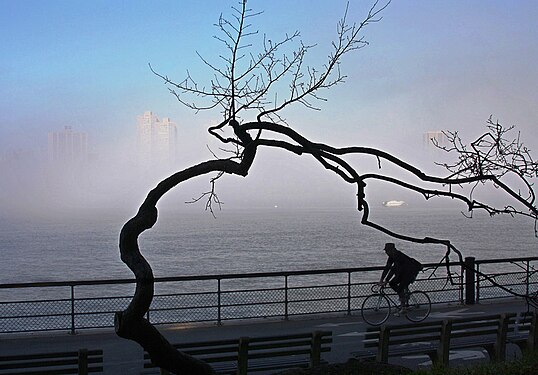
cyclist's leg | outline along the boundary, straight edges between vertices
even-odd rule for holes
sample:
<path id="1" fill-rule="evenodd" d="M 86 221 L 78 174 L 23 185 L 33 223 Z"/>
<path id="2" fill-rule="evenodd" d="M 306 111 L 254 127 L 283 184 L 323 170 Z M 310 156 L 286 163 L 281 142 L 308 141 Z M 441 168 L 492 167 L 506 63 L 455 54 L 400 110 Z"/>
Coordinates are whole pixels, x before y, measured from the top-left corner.
<path id="1" fill-rule="evenodd" d="M 400 284 L 402 292 L 399 294 L 400 298 L 400 302 L 402 303 L 402 306 L 407 307 L 408 305 L 409 289 L 409 285 L 414 282 L 416 278 L 416 274 L 414 273 L 406 273 L 402 278 L 402 280 Z"/>
<path id="2" fill-rule="evenodd" d="M 403 308 L 405 305 L 404 301 L 405 303 L 404 294 L 403 296 L 405 285 L 401 282 L 405 281 L 403 279 L 404 274 L 400 274 L 396 276 L 395 275 L 394 279 L 389 282 L 389 284 L 394 291 L 398 294 L 400 303 L 400 308 Z"/>
<path id="3" fill-rule="evenodd" d="M 405 306 L 407 306 L 409 301 L 409 289 L 406 285 L 402 292 L 402 298 L 404 302 Z"/>
<path id="4" fill-rule="evenodd" d="M 399 294 L 400 292 L 400 287 L 402 275 L 400 274 L 396 274 L 389 282 L 389 286 L 397 293 Z"/>

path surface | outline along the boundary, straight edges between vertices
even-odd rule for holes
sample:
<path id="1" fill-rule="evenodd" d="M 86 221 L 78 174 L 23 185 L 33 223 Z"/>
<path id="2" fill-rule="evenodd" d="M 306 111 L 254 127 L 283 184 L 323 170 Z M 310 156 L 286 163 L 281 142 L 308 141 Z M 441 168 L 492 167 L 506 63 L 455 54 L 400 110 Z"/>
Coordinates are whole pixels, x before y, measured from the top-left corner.
<path id="1" fill-rule="evenodd" d="M 263 336 L 322 330 L 329 330 L 333 332 L 333 342 L 331 352 L 323 354 L 323 358 L 332 363 L 346 362 L 349 357 L 362 346 L 362 339 L 367 326 L 358 312 L 353 316 L 331 315 L 312 317 L 294 317 L 288 321 L 275 319 L 228 322 L 219 326 L 215 324 L 184 324 L 163 326 L 159 327 L 166 337 L 173 343 L 222 339 L 244 336 Z M 104 375 L 139 375 L 143 368 L 143 351 L 136 343 L 118 338 L 111 329 L 95 331 L 84 331 L 75 335 L 61 332 L 55 333 L 39 333 L 19 335 L 8 334 L 0 335 L 0 354 L 5 355 L 38 352 L 73 350 L 82 348 L 93 349 L 102 348 L 104 352 Z M 525 302 L 510 299 L 499 302 L 482 303 L 477 305 L 467 306 L 457 304 L 432 307 L 431 320 L 472 316 L 495 313 L 526 311 Z M 460 364 L 487 360 L 487 356 L 481 351 L 464 350 L 451 353 L 451 360 Z M 410 356 L 395 360 L 395 362 L 414 368 L 429 365 L 428 356 Z M 404 322 L 404 317 L 391 317 L 389 323 Z M 508 359 L 516 353 L 508 353 Z"/>

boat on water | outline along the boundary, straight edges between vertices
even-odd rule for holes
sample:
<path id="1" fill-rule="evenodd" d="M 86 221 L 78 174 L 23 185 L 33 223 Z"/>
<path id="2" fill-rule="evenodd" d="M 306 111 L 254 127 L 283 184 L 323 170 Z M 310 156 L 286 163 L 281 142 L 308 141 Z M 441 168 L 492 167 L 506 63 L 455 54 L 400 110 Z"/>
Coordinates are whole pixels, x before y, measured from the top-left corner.
<path id="1" fill-rule="evenodd" d="M 405 201 L 397 200 L 391 200 L 387 201 L 383 201 L 382 204 L 385 207 L 399 207 L 405 205 L 406 205 L 406 203 Z"/>

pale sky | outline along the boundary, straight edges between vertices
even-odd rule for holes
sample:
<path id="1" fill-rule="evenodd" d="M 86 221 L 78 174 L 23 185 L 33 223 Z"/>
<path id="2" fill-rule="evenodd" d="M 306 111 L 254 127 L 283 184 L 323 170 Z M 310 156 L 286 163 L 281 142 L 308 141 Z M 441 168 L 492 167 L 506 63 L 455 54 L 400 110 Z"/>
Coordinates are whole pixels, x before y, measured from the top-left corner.
<path id="1" fill-rule="evenodd" d="M 212 37 L 217 31 L 213 26 L 220 14 L 229 15 L 234 1 L 174 1 L 0 0 L 0 155 L 16 150 L 45 149 L 48 132 L 61 130 L 67 125 L 90 134 L 91 145 L 103 156 L 136 133 L 136 116 L 148 110 L 177 122 L 181 146 L 178 169 L 211 158 L 206 147 L 209 140 L 205 132 L 208 123 L 220 118 L 218 112 L 195 114 L 180 105 L 148 67 L 149 62 L 158 71 L 180 81 L 187 70 L 203 84 L 209 80 L 196 53 L 217 62 L 220 44 Z M 538 1 L 455 0 L 449 1 L 394 0 L 384 12 L 381 22 L 366 27 L 365 36 L 371 45 L 344 58 L 341 71 L 349 77 L 345 84 L 323 94 L 328 100 L 320 112 L 290 111 L 285 113 L 291 125 L 315 141 L 323 141 L 335 145 L 359 145 L 378 146 L 413 161 L 431 164 L 419 151 L 423 133 L 428 130 L 459 130 L 464 138 L 470 139 L 482 132 L 489 115 L 507 125 L 516 125 L 522 132 L 522 138 L 531 149 L 538 149 L 538 58 Z M 298 29 L 305 44 L 318 44 L 311 52 L 311 64 L 321 66 L 335 36 L 336 24 L 345 11 L 346 1 L 336 0 L 251 1 L 249 6 L 265 13 L 252 20 L 253 27 L 275 40 Z M 277 204 L 279 192 L 273 175 L 252 170 L 253 190 L 263 187 Z M 371 1 L 349 1 L 349 21 L 362 21 Z M 267 154 L 259 155 L 261 166 L 275 169 L 290 163 L 287 156 Z M 290 167 L 291 171 L 305 174 L 319 167 L 302 159 Z M 111 171 L 111 181 L 103 182 L 110 191 L 121 191 L 126 183 Z M 157 181 L 147 181 L 132 201 L 137 203 Z M 332 178 L 325 181 L 330 197 L 339 194 Z M 6 204 L 6 193 L 0 205 Z"/>

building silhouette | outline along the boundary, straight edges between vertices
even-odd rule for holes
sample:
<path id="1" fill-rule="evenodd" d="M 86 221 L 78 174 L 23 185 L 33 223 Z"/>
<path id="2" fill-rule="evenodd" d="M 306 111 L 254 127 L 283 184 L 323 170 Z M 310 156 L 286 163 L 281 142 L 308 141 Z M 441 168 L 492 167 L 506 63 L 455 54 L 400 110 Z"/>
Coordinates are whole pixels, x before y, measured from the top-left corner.
<path id="1" fill-rule="evenodd" d="M 88 135 L 86 132 L 76 131 L 70 126 L 65 126 L 63 130 L 50 132 L 48 134 L 47 161 L 43 169 L 43 188 L 41 191 L 41 200 L 48 204 L 52 204 L 54 208 L 80 208 L 88 203 L 88 191 L 91 181 L 89 148 L 88 141 Z"/>
<path id="2" fill-rule="evenodd" d="M 140 166 L 144 168 L 157 168 L 170 166 L 175 160 L 177 144 L 177 129 L 176 124 L 171 121 L 167 116 L 161 120 L 151 111 L 147 111 L 142 115 L 137 117 L 138 126 L 137 141 L 137 153 Z"/>
<path id="3" fill-rule="evenodd" d="M 444 147 L 449 145 L 448 139 L 444 132 L 442 131 L 427 131 L 427 132 L 423 134 L 423 146 L 429 149 L 435 149 L 436 145 L 440 147 Z"/>
<path id="4" fill-rule="evenodd" d="M 63 131 L 48 133 L 48 156 L 49 162 L 56 164 L 72 165 L 82 163 L 88 161 L 88 137 L 86 132 L 74 132 L 71 126 L 65 126 Z"/>

